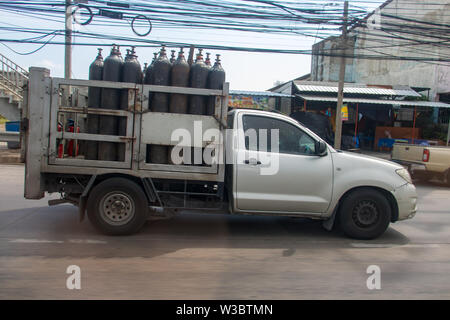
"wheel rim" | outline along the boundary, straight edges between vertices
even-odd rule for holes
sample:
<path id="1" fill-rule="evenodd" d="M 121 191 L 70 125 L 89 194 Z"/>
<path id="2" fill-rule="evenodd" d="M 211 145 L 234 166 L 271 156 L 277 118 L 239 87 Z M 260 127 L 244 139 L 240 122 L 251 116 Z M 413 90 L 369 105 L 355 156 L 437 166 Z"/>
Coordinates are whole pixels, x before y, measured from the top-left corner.
<path id="1" fill-rule="evenodd" d="M 380 216 L 378 208 L 375 202 L 371 200 L 362 200 L 357 203 L 353 209 L 352 216 L 353 220 L 358 227 L 365 228 L 371 227 L 379 221 Z"/>
<path id="2" fill-rule="evenodd" d="M 109 193 L 104 196 L 100 202 L 99 206 L 99 210 L 101 214 L 102 219 L 107 223 L 111 225 L 118 226 L 127 224 L 135 215 L 135 205 L 133 199 L 128 195 L 126 193 L 114 191 Z"/>

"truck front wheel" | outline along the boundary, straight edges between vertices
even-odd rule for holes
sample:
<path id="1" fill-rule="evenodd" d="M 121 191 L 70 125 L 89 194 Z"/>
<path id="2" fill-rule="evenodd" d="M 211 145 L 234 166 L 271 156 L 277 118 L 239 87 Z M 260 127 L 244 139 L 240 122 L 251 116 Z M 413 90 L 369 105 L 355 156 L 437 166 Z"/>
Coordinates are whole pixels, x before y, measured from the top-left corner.
<path id="1" fill-rule="evenodd" d="M 148 217 L 148 201 L 141 187 L 135 183 L 125 178 L 110 178 L 100 183 L 94 187 L 89 196 L 87 207 L 87 211 L 89 219 L 96 229 L 105 234 L 112 235 L 127 235 L 135 233 L 142 227 Z"/>
<path id="2" fill-rule="evenodd" d="M 339 212 L 339 220 L 341 228 L 347 236 L 357 239 L 362 239 L 364 240 L 376 238 L 383 234 L 389 225 L 391 218 L 391 207 L 386 197 L 380 192 L 374 189 L 368 188 L 355 190 L 344 199 Z"/>

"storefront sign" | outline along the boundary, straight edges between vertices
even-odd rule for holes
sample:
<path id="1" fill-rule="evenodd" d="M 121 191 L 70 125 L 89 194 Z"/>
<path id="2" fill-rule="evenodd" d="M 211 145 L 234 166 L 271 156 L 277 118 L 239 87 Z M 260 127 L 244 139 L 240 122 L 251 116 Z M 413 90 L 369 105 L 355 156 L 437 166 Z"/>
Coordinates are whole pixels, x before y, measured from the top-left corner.
<path id="1" fill-rule="evenodd" d="M 347 104 L 344 104 L 341 109 L 342 119 L 342 121 L 348 121 L 349 119 L 349 115 L 348 108 Z"/>
<path id="2" fill-rule="evenodd" d="M 234 108 L 246 108 L 265 109 L 269 108 L 269 97 L 254 96 L 232 95 L 230 95 L 229 98 L 228 106 Z"/>

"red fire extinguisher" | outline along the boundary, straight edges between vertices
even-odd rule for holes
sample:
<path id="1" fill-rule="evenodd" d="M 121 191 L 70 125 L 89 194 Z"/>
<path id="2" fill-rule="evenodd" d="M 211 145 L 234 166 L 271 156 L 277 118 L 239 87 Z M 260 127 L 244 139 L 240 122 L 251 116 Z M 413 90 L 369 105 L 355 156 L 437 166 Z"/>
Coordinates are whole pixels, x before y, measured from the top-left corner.
<path id="1" fill-rule="evenodd" d="M 57 139 L 60 141 L 57 141 L 58 145 L 58 153 L 57 157 L 59 158 L 63 158 L 64 150 L 64 144 L 62 143 L 62 139 Z M 58 132 L 61 132 L 63 127 L 61 123 L 62 122 L 58 122 L 57 129 Z"/>
<path id="2" fill-rule="evenodd" d="M 75 143 L 75 141 L 71 139 L 68 143 L 68 155 L 71 157 L 78 156 L 79 147 L 78 143 Z M 68 122 L 69 124 L 68 131 L 73 133 L 74 131 L 74 122 L 73 120 L 69 120 Z M 81 128 L 77 127 L 77 133 L 80 133 L 80 129 Z"/>
<path id="3" fill-rule="evenodd" d="M 68 141 L 67 148 L 67 153 L 69 157 L 71 157 L 78 156 L 79 148 L 79 146 L 77 142 L 75 145 L 75 141 L 72 139 Z M 58 147 L 58 158 L 63 158 L 64 154 L 64 142 L 63 144 L 60 140 Z M 67 132 L 74 132 L 74 121 L 70 118 L 67 123 L 68 125 L 67 130 L 68 128 Z M 58 122 L 57 130 L 59 132 L 63 131 L 63 127 L 62 123 Z M 80 129 L 77 125 L 77 133 L 80 133 Z"/>

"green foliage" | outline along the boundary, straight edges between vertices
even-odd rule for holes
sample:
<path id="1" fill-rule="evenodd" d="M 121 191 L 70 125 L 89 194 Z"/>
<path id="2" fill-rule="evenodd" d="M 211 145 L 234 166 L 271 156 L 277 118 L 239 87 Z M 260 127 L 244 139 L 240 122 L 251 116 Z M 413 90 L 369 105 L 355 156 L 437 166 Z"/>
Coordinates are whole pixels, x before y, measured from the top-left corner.
<path id="1" fill-rule="evenodd" d="M 424 139 L 433 140 L 439 140 L 446 141 L 447 135 L 447 128 L 448 127 L 433 123 L 432 124 L 422 128 L 422 136 Z"/>

